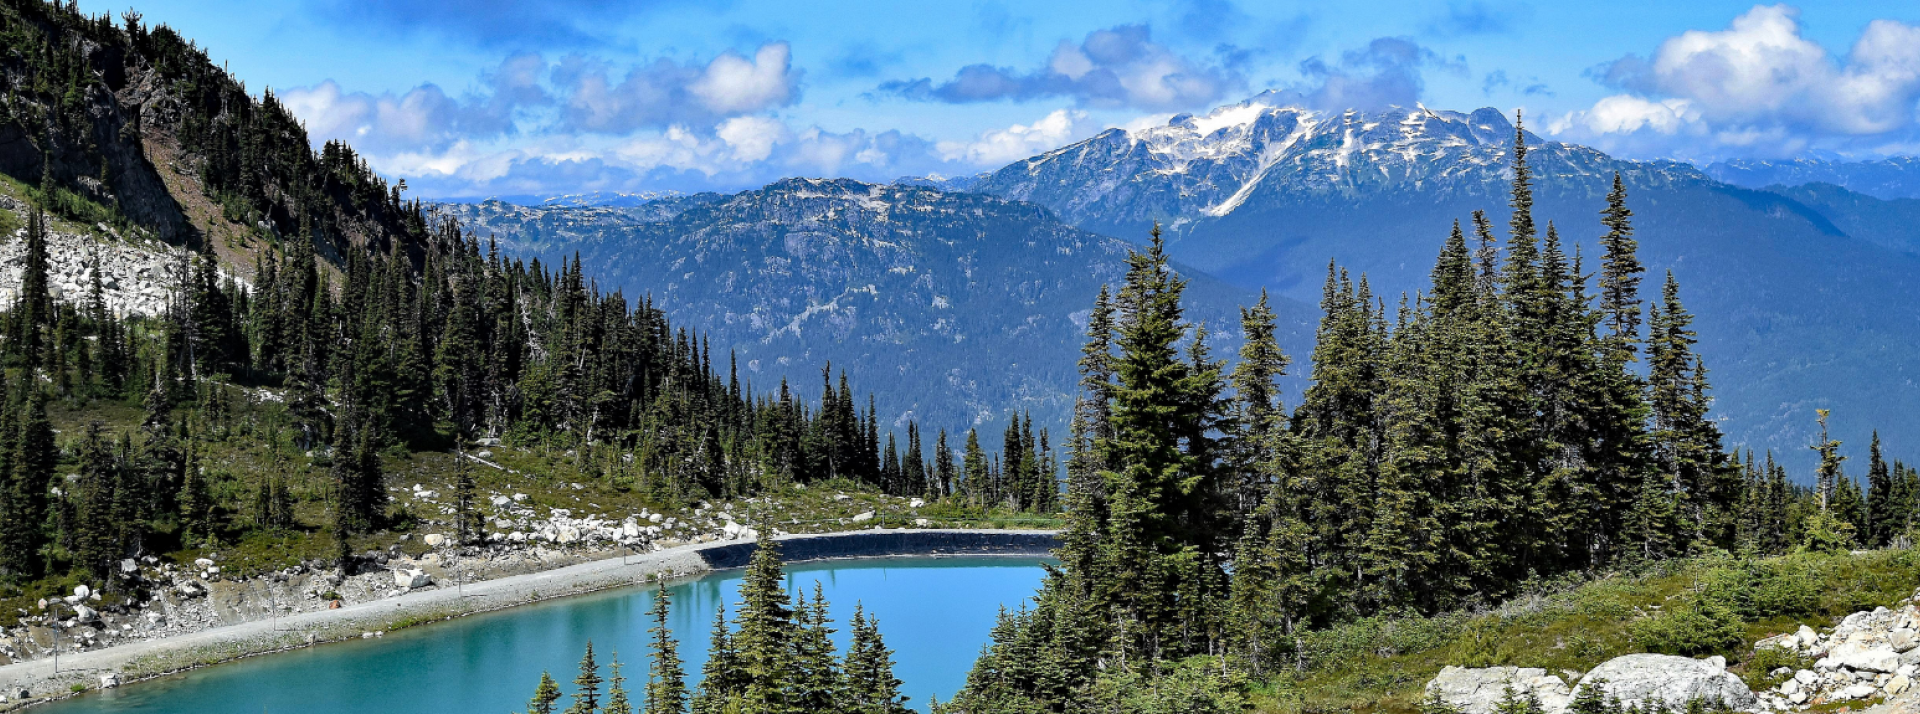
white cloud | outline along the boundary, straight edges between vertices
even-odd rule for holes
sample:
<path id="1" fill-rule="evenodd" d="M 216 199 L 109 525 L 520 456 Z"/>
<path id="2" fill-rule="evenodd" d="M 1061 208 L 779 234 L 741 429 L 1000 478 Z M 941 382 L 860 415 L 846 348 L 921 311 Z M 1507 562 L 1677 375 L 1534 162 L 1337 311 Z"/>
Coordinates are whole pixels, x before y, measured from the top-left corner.
<path id="1" fill-rule="evenodd" d="M 1193 108 L 1204 105 L 1245 84 L 1244 78 L 1233 68 L 1181 56 L 1153 39 L 1146 25 L 1122 25 L 1089 33 L 1080 44 L 1061 40 L 1043 66 L 1026 72 L 979 63 L 961 68 L 952 79 L 937 84 L 929 78 L 884 82 L 879 90 L 911 99 L 952 103 L 1031 100 L 1054 97 L 1071 97 L 1082 105 L 1108 108 L 1131 107 L 1158 110 Z"/>
<path id="2" fill-rule="evenodd" d="M 625 135 L 641 129 L 658 129 L 676 124 L 709 127 L 727 119 L 787 106 L 798 99 L 801 72 L 791 66 L 791 49 L 785 41 L 763 44 L 750 59 L 728 49 L 703 65 L 683 64 L 664 59 L 631 68 L 619 82 L 614 81 L 609 66 L 595 59 L 575 56 L 564 58 L 554 72 L 555 82 L 567 96 L 560 123 L 564 130 Z"/>
<path id="3" fill-rule="evenodd" d="M 1791 154 L 1814 146 L 1842 150 L 1870 151 L 1895 141 L 1910 140 L 1916 129 L 1916 100 L 1920 100 L 1920 27 L 1885 19 L 1870 23 L 1843 59 L 1803 36 L 1797 9 L 1782 4 L 1751 8 L 1720 31 L 1688 31 L 1665 40 L 1649 59 L 1628 56 L 1607 66 L 1604 80 L 1626 92 L 1602 99 L 1589 109 L 1569 113 L 1550 124 L 1555 132 L 1610 148 L 1662 146 L 1654 137 L 1687 137 L 1684 143 L 1667 145 L 1671 150 L 1697 158 L 1755 154 Z"/>
<path id="4" fill-rule="evenodd" d="M 769 43 L 759 48 L 752 60 L 730 51 L 717 56 L 689 87 L 690 93 L 699 98 L 708 110 L 718 114 L 739 114 L 785 105 L 793 99 L 796 89 L 792 75 L 790 48 L 786 43 Z"/>
<path id="5" fill-rule="evenodd" d="M 775 144 L 790 139 L 790 134 L 785 123 L 773 117 L 735 117 L 721 123 L 716 131 L 716 135 L 731 148 L 731 156 L 738 161 L 751 162 L 764 160 L 771 155 Z"/>
<path id="6" fill-rule="evenodd" d="M 1013 125 L 1006 128 L 984 132 L 971 141 L 942 141 L 935 146 L 945 160 L 983 167 L 993 168 L 1065 145 L 1085 136 L 1092 128 L 1086 112 L 1078 110 L 1059 109 L 1028 125 Z"/>

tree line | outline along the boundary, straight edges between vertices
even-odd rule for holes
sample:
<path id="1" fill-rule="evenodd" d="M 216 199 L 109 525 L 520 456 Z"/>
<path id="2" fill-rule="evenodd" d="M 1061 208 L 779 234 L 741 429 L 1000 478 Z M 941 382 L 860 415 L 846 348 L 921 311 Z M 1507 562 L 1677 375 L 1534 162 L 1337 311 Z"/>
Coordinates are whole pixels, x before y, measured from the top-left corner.
<path id="1" fill-rule="evenodd" d="M 1909 466 L 1882 461 L 1876 436 L 1865 492 L 1840 469 L 1839 443 L 1822 435 L 1817 486 L 1792 485 L 1773 457 L 1727 452 L 1709 412 L 1711 388 L 1677 278 L 1670 271 L 1647 298 L 1625 185 L 1616 173 L 1599 217 L 1599 262 L 1592 274 L 1579 247 L 1569 251 L 1556 224 L 1536 225 L 1524 134 L 1515 129 L 1509 221 L 1502 241 L 1484 211 L 1455 226 L 1442 245 L 1426 292 L 1389 301 L 1359 278 L 1330 265 L 1307 389 L 1298 407 L 1282 406 L 1276 381 L 1289 367 L 1265 299 L 1242 311 L 1243 347 L 1233 368 L 1209 352 L 1206 332 L 1181 314 L 1185 281 L 1169 269 L 1157 227 L 1116 291 L 1101 291 L 1088 323 L 1079 401 L 1067 444 L 1066 528 L 1058 558 L 1033 607 L 1005 617 L 951 708 L 960 712 L 1143 711 L 1182 700 L 1186 711 L 1234 710 L 1244 679 L 1306 666 L 1301 633 L 1377 613 L 1429 613 L 1497 604 L 1532 581 L 1718 550 L 1759 554 L 1886 544 L 1909 536 L 1920 479 Z"/>
<path id="2" fill-rule="evenodd" d="M 906 422 L 904 450 L 870 395 L 862 409 L 845 374 L 825 370 L 818 400 L 809 401 L 783 380 L 774 391 L 757 390 L 728 355 L 719 367 L 706 337 L 673 324 L 651 301 L 599 290 L 574 261 L 555 269 L 506 257 L 450 220 L 438 224 L 418 270 L 406 255 L 351 252 L 338 270 L 315 254 L 312 241 L 288 241 L 286 252 L 261 254 L 250 286 L 217 268 L 211 258 L 182 256 L 168 308 L 156 317 L 110 313 L 97 270 L 90 270 L 88 295 L 72 303 L 52 299 L 46 222 L 36 213 L 28 221 L 22 290 L 7 314 L 0 350 L 11 370 L 0 459 L 8 478 L 5 553 L 6 573 L 30 580 L 65 562 L 105 578 L 122 558 L 212 543 L 246 529 L 294 526 L 288 477 L 300 464 L 260 474 L 246 493 L 214 491 L 194 459 L 213 441 L 287 445 L 327 471 L 328 527 L 344 560 L 350 536 L 385 528 L 390 504 L 382 456 L 456 448 L 477 438 L 571 452 L 578 468 L 664 504 L 750 496 L 772 489 L 839 479 L 875 491 L 979 507 L 1049 512 L 1057 508 L 1057 473 L 1046 430 L 1016 417 L 993 453 L 972 430 L 959 450 L 941 429 L 925 449 L 918 424 Z M 95 425 L 57 445 L 44 432 L 49 401 L 84 411 L 115 402 L 139 404 L 145 412 L 139 428 L 114 435 Z M 49 503 L 55 465 L 72 463 L 83 477 Z"/>

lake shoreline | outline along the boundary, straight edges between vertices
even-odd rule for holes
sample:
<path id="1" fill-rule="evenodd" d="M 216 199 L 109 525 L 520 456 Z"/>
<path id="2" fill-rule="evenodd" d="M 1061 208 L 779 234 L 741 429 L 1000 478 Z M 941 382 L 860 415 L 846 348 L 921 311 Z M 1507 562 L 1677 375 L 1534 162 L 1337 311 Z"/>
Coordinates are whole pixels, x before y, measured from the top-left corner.
<path id="1" fill-rule="evenodd" d="M 468 583 L 458 588 L 431 587 L 335 609 L 298 613 L 275 619 L 256 619 L 158 639 L 130 643 L 63 656 L 57 675 L 49 658 L 0 666 L 0 693 L 7 695 L 0 711 L 12 711 L 78 694 L 71 688 L 78 683 L 89 690 L 101 686 L 101 675 L 116 674 L 121 686 L 227 662 L 336 642 L 370 637 L 397 629 L 635 585 L 675 581 L 741 566 L 754 547 L 750 540 L 685 545 L 623 557 L 611 557 L 537 572 Z M 1057 531 L 958 529 L 948 530 L 874 529 L 820 534 L 797 534 L 776 538 L 791 563 L 827 560 L 911 556 L 1046 555 L 1056 543 Z M 24 690 L 31 695 L 24 699 L 15 695 Z"/>

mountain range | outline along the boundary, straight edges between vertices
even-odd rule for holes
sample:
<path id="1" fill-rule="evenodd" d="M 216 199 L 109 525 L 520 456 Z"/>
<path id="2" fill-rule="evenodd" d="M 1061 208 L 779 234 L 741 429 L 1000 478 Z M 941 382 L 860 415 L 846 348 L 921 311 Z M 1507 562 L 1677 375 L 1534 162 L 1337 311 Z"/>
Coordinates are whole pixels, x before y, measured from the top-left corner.
<path id="1" fill-rule="evenodd" d="M 680 324 L 699 325 L 718 346 L 737 354 L 740 376 L 768 389 L 780 378 L 810 397 L 821 388 L 821 369 L 846 370 L 875 394 L 883 416 L 903 427 L 909 417 L 928 427 L 958 431 L 979 426 L 988 436 L 1016 410 L 1057 431 L 1069 419 L 1077 382 L 1076 362 L 1094 297 L 1102 285 L 1120 283 L 1132 243 L 1065 225 L 1041 206 L 984 195 L 846 180 L 790 179 L 730 196 L 709 193 L 663 198 L 638 206 L 520 206 L 501 201 L 436 206 L 437 214 L 501 241 L 503 250 L 553 266 L 577 258 L 602 287 L 649 299 Z M 1217 335 L 1208 342 L 1219 355 L 1237 349 L 1238 308 L 1258 300 L 1257 294 L 1180 265 L 1189 280 L 1189 314 Z M 1312 307 L 1279 298 L 1282 339 L 1296 345 L 1311 339 Z"/>
<path id="2" fill-rule="evenodd" d="M 1419 292 L 1450 224 L 1483 209 L 1498 226 L 1506 223 L 1514 123 L 1494 108 L 1464 113 L 1421 107 L 1327 113 L 1280 105 L 1263 96 L 1142 130 L 1115 129 L 976 177 L 902 179 L 889 188 L 848 181 L 784 181 L 753 192 L 662 197 L 628 206 L 549 201 L 537 209 L 496 202 L 441 207 L 519 251 L 553 261 L 577 251 L 595 273 L 631 294 L 648 292 L 676 318 L 708 325 L 755 367 L 805 382 L 826 361 L 874 374 L 881 397 L 944 427 L 991 421 L 1000 407 L 1019 405 L 1064 423 L 1079 325 L 1071 318 L 1158 222 L 1171 253 L 1195 282 L 1195 305 L 1219 334 L 1230 334 L 1233 309 L 1268 289 L 1288 322 L 1283 341 L 1302 372 L 1312 344 L 1309 324 L 1330 260 L 1367 277 L 1378 294 Z M 1898 436 L 1920 432 L 1920 200 L 1882 197 L 1835 182 L 1784 184 L 1801 176 L 1898 176 L 1912 161 L 1694 165 L 1670 161 L 1631 161 L 1528 133 L 1538 219 L 1554 222 L 1564 240 L 1596 257 L 1600 210 L 1615 171 L 1626 181 L 1650 282 L 1672 269 L 1693 312 L 1729 445 L 1769 450 L 1796 466 L 1808 461 L 1816 408 L 1831 408 L 1839 437 L 1863 444 L 1873 428 L 1888 432 L 1890 453 L 1920 456 Z M 984 266 L 997 278 L 949 282 Z M 1889 177 L 1873 191 L 1894 196 Z"/>

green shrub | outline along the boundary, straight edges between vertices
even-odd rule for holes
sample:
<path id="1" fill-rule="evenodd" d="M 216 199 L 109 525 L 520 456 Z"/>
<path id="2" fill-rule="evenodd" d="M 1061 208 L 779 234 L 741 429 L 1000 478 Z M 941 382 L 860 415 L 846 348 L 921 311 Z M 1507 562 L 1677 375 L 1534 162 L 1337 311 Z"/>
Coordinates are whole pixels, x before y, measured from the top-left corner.
<path id="1" fill-rule="evenodd" d="M 1633 640 L 1647 651 L 1689 656 L 1696 656 L 1732 650 L 1743 643 L 1744 625 L 1739 616 L 1726 606 L 1710 601 L 1695 601 L 1674 605 L 1659 615 L 1634 622 L 1630 628 Z"/>
<path id="2" fill-rule="evenodd" d="M 1786 648 L 1768 646 L 1756 648 L 1753 655 L 1746 663 L 1743 679 L 1753 691 L 1759 691 L 1776 686 L 1792 675 L 1775 677 L 1770 673 L 1777 669 L 1786 668 L 1793 670 L 1809 669 L 1814 665 L 1813 660 L 1803 654 Z"/>

